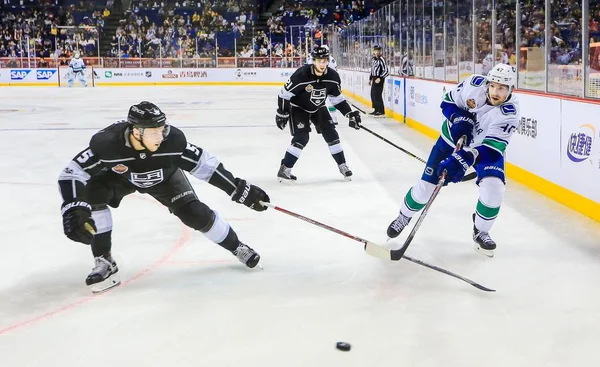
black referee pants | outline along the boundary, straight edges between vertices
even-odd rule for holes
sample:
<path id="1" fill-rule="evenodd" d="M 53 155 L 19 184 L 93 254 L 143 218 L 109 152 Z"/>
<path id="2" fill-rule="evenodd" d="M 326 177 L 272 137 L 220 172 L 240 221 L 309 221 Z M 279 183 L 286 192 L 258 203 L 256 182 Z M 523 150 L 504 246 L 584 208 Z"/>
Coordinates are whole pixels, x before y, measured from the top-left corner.
<path id="1" fill-rule="evenodd" d="M 371 99 L 373 108 L 375 113 L 385 113 L 383 97 L 382 97 L 384 85 L 384 78 L 380 78 L 380 83 L 375 83 L 376 78 L 372 80 L 371 87 Z"/>

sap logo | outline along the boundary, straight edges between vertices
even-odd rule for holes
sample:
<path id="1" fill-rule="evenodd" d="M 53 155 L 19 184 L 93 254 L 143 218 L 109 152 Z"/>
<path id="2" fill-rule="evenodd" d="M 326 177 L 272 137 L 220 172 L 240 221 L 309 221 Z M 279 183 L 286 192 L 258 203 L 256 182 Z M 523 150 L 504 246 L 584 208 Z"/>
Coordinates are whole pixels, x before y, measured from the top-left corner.
<path id="1" fill-rule="evenodd" d="M 47 80 L 51 78 L 56 72 L 56 70 L 54 69 L 44 69 L 40 70 L 37 70 L 36 72 L 36 76 L 37 80 Z"/>
<path id="2" fill-rule="evenodd" d="M 21 69 L 17 70 L 11 70 L 10 76 L 11 74 L 11 80 L 22 80 L 29 74 L 31 70 L 27 69 Z"/>

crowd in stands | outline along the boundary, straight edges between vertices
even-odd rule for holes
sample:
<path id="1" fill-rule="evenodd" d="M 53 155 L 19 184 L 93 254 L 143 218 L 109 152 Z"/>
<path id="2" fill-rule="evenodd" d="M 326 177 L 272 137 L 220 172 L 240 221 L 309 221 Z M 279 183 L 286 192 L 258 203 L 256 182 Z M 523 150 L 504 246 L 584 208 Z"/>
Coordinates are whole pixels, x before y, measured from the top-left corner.
<path id="1" fill-rule="evenodd" d="M 3 7 L 0 16 L 0 57 L 14 60 L 7 65 L 16 65 L 16 58 L 38 58 L 41 66 L 48 64 L 48 60 L 58 58 L 69 58 L 75 50 L 80 50 L 81 55 L 98 55 L 97 41 L 104 26 L 104 18 L 109 15 L 109 10 L 102 6 L 107 4 L 94 1 L 60 1 L 56 0 L 28 1 L 3 0 Z M 80 35 L 75 35 L 69 30 L 60 26 L 91 26 L 90 30 Z"/>
<path id="2" fill-rule="evenodd" d="M 210 57 L 214 55 L 217 47 L 219 56 L 231 56 L 233 48 L 233 38 L 239 39 L 246 33 L 247 29 L 252 27 L 257 17 L 254 11 L 255 2 L 247 0 L 230 1 L 214 0 L 179 1 L 165 0 L 161 1 L 149 0 L 133 1 L 131 8 L 125 14 L 125 18 L 120 21 L 120 25 L 112 39 L 109 56 L 134 57 L 169 57 L 173 58 Z"/>
<path id="3" fill-rule="evenodd" d="M 124 12 L 116 30 L 111 29 L 110 44 L 99 48 L 99 41 L 105 30 L 105 22 L 122 2 L 121 0 L 2 0 L 2 11 L 0 15 L 0 58 L 70 58 L 76 49 L 84 56 L 105 56 L 127 58 L 210 58 L 215 56 L 262 57 L 305 57 L 306 51 L 316 43 L 327 43 L 327 31 L 332 26 L 343 32 L 351 23 L 368 16 L 376 9 L 388 4 L 390 0 L 278 0 L 276 9 L 267 21 L 266 29 L 255 29 L 258 18 L 269 2 L 264 0 L 133 0 Z M 516 30 L 516 0 L 496 2 L 496 45 L 492 45 L 490 0 L 476 0 L 476 15 L 475 36 L 471 27 L 461 27 L 460 34 L 454 34 L 455 27 L 447 26 L 447 45 L 453 45 L 457 37 L 458 52 L 447 55 L 447 63 L 454 64 L 456 60 L 469 59 L 473 53 L 471 40 L 475 37 L 476 62 L 481 62 L 493 54 L 496 60 L 517 64 L 515 57 L 517 47 L 545 47 L 545 12 L 549 11 L 552 22 L 551 27 L 550 62 L 563 65 L 581 63 L 582 52 L 581 37 L 581 0 L 554 0 L 550 9 L 545 9 L 543 0 L 520 0 L 521 30 Z M 392 14 L 382 28 L 388 27 L 400 35 L 411 34 L 415 27 L 426 30 L 426 48 L 431 47 L 432 37 L 439 37 L 440 30 L 429 22 L 412 21 L 406 17 L 401 22 L 397 14 Z M 451 24 L 470 24 L 472 7 L 470 1 L 446 7 L 446 14 L 436 13 L 434 24 Z M 589 19 L 585 20 L 588 26 L 590 42 L 600 42 L 600 2 L 589 2 Z M 89 26 L 89 30 L 77 35 L 61 26 Z M 515 32 L 520 32 L 521 42 L 517 46 Z"/>
<path id="4" fill-rule="evenodd" d="M 490 0 L 475 0 L 475 35 L 471 26 L 473 6 L 472 2 L 440 3 L 425 0 L 425 8 L 433 3 L 435 12 L 434 25 L 427 21 L 421 22 L 421 9 L 416 9 L 416 17 L 404 11 L 402 23 L 397 13 L 382 21 L 378 29 L 390 29 L 405 43 L 407 33 L 410 39 L 415 32 L 418 36 L 416 40 L 408 39 L 411 45 L 415 42 L 419 51 L 409 55 L 416 65 L 432 65 L 433 52 L 431 40 L 435 37 L 437 47 L 445 43 L 447 51 L 445 58 L 436 56 L 433 62 L 436 66 L 449 65 L 456 65 L 459 61 L 470 60 L 475 52 L 475 63 L 492 64 L 503 61 L 517 66 L 516 53 L 517 48 L 523 50 L 520 63 L 525 64 L 527 59 L 526 48 L 545 47 L 545 12 L 550 11 L 550 63 L 560 65 L 582 64 L 582 12 L 581 8 L 582 0 L 556 0 L 552 2 L 550 9 L 545 9 L 544 0 L 519 0 L 520 8 L 520 27 L 517 31 L 517 13 L 515 0 L 496 2 L 496 44 L 492 45 L 492 9 Z M 590 43 L 600 42 L 600 2 L 589 2 L 589 17 L 587 21 Z M 422 36 L 423 32 L 425 37 L 425 59 L 421 58 Z M 398 45 L 390 41 L 386 46 L 398 49 Z M 520 32 L 520 44 L 517 44 L 517 32 Z M 365 25 L 365 34 L 369 34 L 368 25 Z M 473 37 L 477 48 L 473 51 Z M 431 11 L 425 11 L 425 20 Z M 457 23 L 459 30 L 457 34 Z"/>

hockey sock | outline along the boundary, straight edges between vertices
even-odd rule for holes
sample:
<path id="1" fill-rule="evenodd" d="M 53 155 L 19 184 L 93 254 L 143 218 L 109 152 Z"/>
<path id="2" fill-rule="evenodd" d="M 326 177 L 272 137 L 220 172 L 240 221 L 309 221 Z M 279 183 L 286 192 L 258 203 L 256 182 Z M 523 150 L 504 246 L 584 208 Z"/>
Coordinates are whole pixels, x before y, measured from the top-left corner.
<path id="1" fill-rule="evenodd" d="M 476 207 L 475 226 L 479 231 L 485 232 L 489 232 L 493 225 L 498 215 L 503 198 L 505 189 L 504 183 L 499 179 L 495 177 L 483 178 L 479 185 L 480 196 Z"/>
<path id="2" fill-rule="evenodd" d="M 112 244 L 111 241 L 111 237 L 112 231 L 101 233 L 95 235 L 91 245 L 92 252 L 94 257 L 98 257 L 110 253 Z"/>
<path id="3" fill-rule="evenodd" d="M 289 146 L 281 163 L 285 166 L 289 168 L 292 168 L 295 164 L 300 156 L 301 152 L 304 147 L 305 146 L 297 142 L 294 142 Z"/>
<path id="4" fill-rule="evenodd" d="M 224 240 L 218 243 L 220 246 L 230 251 L 232 251 L 236 250 L 240 242 L 235 231 L 230 227 L 228 232 Z"/>
<path id="5" fill-rule="evenodd" d="M 342 146 L 341 145 L 338 132 L 335 128 L 327 128 L 322 133 L 324 138 L 328 145 L 330 153 L 338 165 L 342 164 L 346 162 Z"/>
<path id="6" fill-rule="evenodd" d="M 111 252 L 111 248 L 112 218 L 110 210 L 105 206 L 101 206 L 101 209 L 94 209 L 92 212 L 92 217 L 94 220 L 97 230 L 91 245 L 93 256 L 97 257 Z"/>
<path id="7" fill-rule="evenodd" d="M 400 213 L 409 218 L 413 216 L 421 210 L 426 204 L 429 200 L 435 188 L 435 185 L 422 180 L 411 188 L 407 193 L 401 206 Z"/>
<path id="8" fill-rule="evenodd" d="M 339 139 L 327 144 L 329 144 L 329 149 L 332 156 L 338 165 L 345 163 L 346 163 L 345 155 L 344 154 L 343 149 L 339 140 Z"/>

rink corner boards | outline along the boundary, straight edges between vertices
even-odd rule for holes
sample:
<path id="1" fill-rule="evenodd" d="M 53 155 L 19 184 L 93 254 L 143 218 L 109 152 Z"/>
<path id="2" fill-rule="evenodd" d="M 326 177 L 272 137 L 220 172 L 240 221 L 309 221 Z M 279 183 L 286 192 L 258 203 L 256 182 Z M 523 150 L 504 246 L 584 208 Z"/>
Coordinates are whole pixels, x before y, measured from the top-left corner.
<path id="1" fill-rule="evenodd" d="M 586 197 L 554 183 L 515 165 L 507 162 L 506 165 L 506 176 L 511 179 L 532 189 L 548 197 L 553 200 L 566 206 L 573 210 L 600 222 L 600 204 Z M 437 139 L 439 135 L 439 131 L 411 118 L 405 116 L 385 107 L 386 116 L 405 124 L 411 128 L 433 139 Z M 365 98 L 348 90 L 343 90 L 344 95 L 351 98 L 368 107 L 371 107 L 371 102 Z"/>

